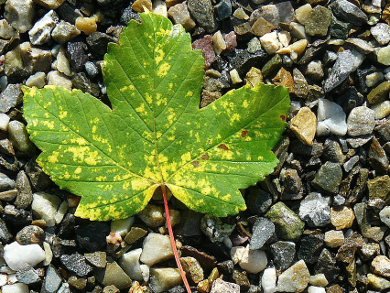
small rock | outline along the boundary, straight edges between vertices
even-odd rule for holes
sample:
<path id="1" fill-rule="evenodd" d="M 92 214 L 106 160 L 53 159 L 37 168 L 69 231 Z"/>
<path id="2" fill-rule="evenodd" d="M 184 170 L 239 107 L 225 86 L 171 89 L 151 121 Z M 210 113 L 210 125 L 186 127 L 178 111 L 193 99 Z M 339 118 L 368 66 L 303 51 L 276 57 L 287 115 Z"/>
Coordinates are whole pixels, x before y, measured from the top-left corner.
<path id="1" fill-rule="evenodd" d="M 374 52 L 374 49 L 371 44 L 359 38 L 349 38 L 345 41 L 346 45 L 349 45 L 353 47 L 361 53 L 364 54 L 368 54 Z"/>
<path id="2" fill-rule="evenodd" d="M 31 87 L 43 88 L 46 84 L 46 74 L 43 72 L 38 72 L 33 75 L 30 76 L 26 81 L 26 86 Z"/>
<path id="3" fill-rule="evenodd" d="M 15 31 L 11 25 L 10 25 L 6 19 L 1 19 L 0 22 L 0 38 L 3 39 L 8 40 L 14 37 L 15 35 Z"/>
<path id="4" fill-rule="evenodd" d="M 390 281 L 389 281 L 386 279 L 378 276 L 374 274 L 369 273 L 368 275 L 367 273 L 367 281 L 369 286 L 377 290 L 381 290 L 379 291 L 385 290 L 390 288 Z"/>
<path id="5" fill-rule="evenodd" d="M 81 31 L 75 27 L 75 26 L 70 23 L 63 20 L 60 21 L 60 22 L 56 24 L 56 25 L 52 31 L 51 35 L 53 39 L 57 42 L 61 44 L 63 44 L 74 38 L 79 35 L 80 35 Z"/>
<path id="6" fill-rule="evenodd" d="M 389 206 L 385 206 L 380 212 L 379 214 L 380 218 L 381 221 L 389 227 L 390 227 L 390 208 Z"/>
<path id="7" fill-rule="evenodd" d="M 6 285 L 2 286 L 2 293 L 28 293 L 30 292 L 28 287 L 26 284 L 20 283 L 15 283 L 17 284 Z"/>
<path id="8" fill-rule="evenodd" d="M 354 232 L 351 236 L 346 239 L 343 244 L 339 249 L 337 253 L 336 258 L 338 261 L 344 262 L 349 264 L 353 262 L 355 257 L 355 254 L 358 249 L 362 247 L 363 243 L 363 237 L 356 232 Z"/>
<path id="9" fill-rule="evenodd" d="M 304 24 L 310 16 L 310 15 L 312 11 L 313 10 L 311 5 L 308 3 L 298 7 L 295 11 L 295 18 L 299 23 Z"/>
<path id="10" fill-rule="evenodd" d="M 307 63 L 305 74 L 311 79 L 315 81 L 320 81 L 323 79 L 324 75 L 322 62 L 318 60 L 314 60 L 316 61 L 311 61 L 308 65 Z"/>
<path id="11" fill-rule="evenodd" d="M 390 101 L 386 100 L 387 101 L 380 102 L 380 103 L 376 105 L 371 107 L 371 108 L 374 112 L 374 117 L 377 121 L 377 119 L 381 119 L 387 117 L 390 113 Z"/>
<path id="12" fill-rule="evenodd" d="M 164 261 L 173 257 L 173 253 L 170 241 L 168 236 L 155 233 L 149 233 L 147 237 L 145 238 L 143 246 L 143 250 L 140 258 L 141 262 L 151 266 L 157 263 Z"/>
<path id="13" fill-rule="evenodd" d="M 324 144 L 324 148 L 323 157 L 328 161 L 334 162 L 337 163 L 343 163 L 345 158 L 340 145 L 338 142 L 332 139 L 326 139 L 325 143 Z"/>
<path id="14" fill-rule="evenodd" d="M 100 250 L 107 245 L 106 241 L 106 237 L 110 231 L 110 227 L 106 223 L 100 222 L 91 222 L 84 226 L 80 226 L 75 230 L 78 244 L 84 248 L 88 251 L 92 252 Z"/>
<path id="15" fill-rule="evenodd" d="M 20 33 L 24 33 L 32 28 L 34 16 L 35 16 L 34 3 L 32 0 L 12 0 L 6 1 L 5 8 L 5 17 L 9 24 Z"/>
<path id="16" fill-rule="evenodd" d="M 265 243 L 275 234 L 275 226 L 272 222 L 265 218 L 259 217 L 256 221 L 253 226 L 252 237 L 250 243 L 250 250 L 254 250 L 262 248 Z"/>
<path id="17" fill-rule="evenodd" d="M 314 286 L 322 287 L 326 287 L 329 283 L 324 274 L 318 274 L 310 276 L 309 281 L 310 284 Z"/>
<path id="18" fill-rule="evenodd" d="M 278 277 L 277 288 L 278 291 L 287 292 L 300 292 L 304 290 L 307 286 L 309 282 L 310 272 L 309 272 L 305 263 L 303 260 L 296 262 L 295 264 L 285 271 Z"/>
<path id="19" fill-rule="evenodd" d="M 232 14 L 232 4 L 230 0 L 222 0 L 214 6 L 214 10 L 216 14 L 218 20 L 223 20 L 230 17 Z"/>
<path id="20" fill-rule="evenodd" d="M 152 2 L 149 0 L 136 0 L 132 5 L 132 9 L 137 12 L 142 13 L 140 12 L 145 12 L 145 7 L 148 11 L 152 11 Z"/>
<path id="21" fill-rule="evenodd" d="M 378 173 L 383 174 L 387 172 L 389 168 L 389 161 L 388 159 L 385 151 L 378 141 L 374 136 L 371 141 L 371 142 L 368 155 L 368 160 L 373 169 L 375 169 Z"/>
<path id="22" fill-rule="evenodd" d="M 252 67 L 247 73 L 244 80 L 246 84 L 250 84 L 253 87 L 257 84 L 261 82 L 263 82 L 263 77 L 261 72 L 262 71 L 254 67 Z"/>
<path id="23" fill-rule="evenodd" d="M 55 216 L 60 205 L 61 201 L 56 195 L 52 195 L 44 192 L 33 193 L 33 195 L 32 210 L 42 219 L 45 221 L 47 226 L 54 226 L 55 224 Z"/>
<path id="24" fill-rule="evenodd" d="M 220 278 L 217 278 L 213 283 L 211 288 L 210 293 L 227 293 L 225 292 L 234 293 L 239 293 L 240 291 L 240 286 L 237 284 L 231 283 L 224 281 Z"/>
<path id="25" fill-rule="evenodd" d="M 286 241 L 279 241 L 270 245 L 271 251 L 273 256 L 273 260 L 275 265 L 278 270 L 282 270 L 282 271 L 286 269 L 292 265 L 295 258 L 296 248 L 296 246 L 294 242 Z"/>
<path id="26" fill-rule="evenodd" d="M 50 40 L 51 36 L 51 32 L 60 19 L 54 10 L 50 10 L 49 12 L 45 14 L 42 18 L 37 21 L 32 28 L 28 32 L 30 40 L 33 45 L 41 45 L 46 43 Z"/>
<path id="27" fill-rule="evenodd" d="M 3 113 L 0 113 L 0 130 L 4 131 L 5 133 L 8 129 L 8 125 L 9 125 L 10 118 L 7 114 Z M 0 96 L 1 98 L 1 94 Z"/>
<path id="28" fill-rule="evenodd" d="M 315 188 L 321 191 L 328 193 L 333 193 L 333 194 L 338 192 L 340 183 L 342 179 L 342 170 L 340 164 L 328 161 L 321 166 L 314 179 L 311 183 Z"/>
<path id="29" fill-rule="evenodd" d="M 22 245 L 31 244 L 42 244 L 45 238 L 45 233 L 43 229 L 35 225 L 31 225 L 24 227 L 22 230 L 17 233 L 16 238 L 15 238 L 18 243 Z"/>
<path id="30" fill-rule="evenodd" d="M 384 227 L 373 227 L 371 226 L 367 217 L 367 204 L 364 202 L 360 202 L 355 204 L 353 209 L 354 209 L 355 216 L 363 236 L 377 242 L 381 241 L 384 236 L 384 231 L 387 229 Z"/>
<path id="31" fill-rule="evenodd" d="M 299 209 L 299 214 L 300 218 L 306 222 L 310 227 L 321 227 L 325 226 L 330 223 L 330 197 L 324 197 L 319 193 L 312 192 L 308 195 L 301 201 Z"/>
<path id="32" fill-rule="evenodd" d="M 98 268 L 104 268 L 106 265 L 106 258 L 107 260 L 106 254 L 105 252 L 101 252 L 97 251 L 99 252 L 87 253 L 84 254 L 84 255 L 87 261 L 91 263 L 93 265 Z"/>
<path id="33" fill-rule="evenodd" d="M 277 235 L 282 238 L 288 240 L 297 240 L 301 235 L 303 231 L 304 224 L 297 215 L 282 202 L 278 202 L 272 206 L 265 216 L 275 224 L 276 230 Z"/>
<path id="34" fill-rule="evenodd" d="M 52 65 L 52 69 L 57 70 L 67 76 L 71 76 L 73 73 L 71 70 L 70 66 L 69 61 L 66 56 L 66 52 L 64 48 L 60 47 L 57 54 L 56 55 L 56 59 L 53 63 Z"/>
<path id="35" fill-rule="evenodd" d="M 347 120 L 348 130 L 348 134 L 351 136 L 359 136 L 364 135 L 371 134 L 375 126 L 374 111 L 364 106 L 360 106 L 353 109 L 350 113 Z"/>
<path id="36" fill-rule="evenodd" d="M 390 82 L 388 81 L 384 81 L 376 87 L 370 91 L 371 92 L 367 95 L 367 99 L 370 104 L 374 105 L 384 101 L 389 95 L 390 87 Z"/>
<path id="37" fill-rule="evenodd" d="M 35 150 L 34 146 L 29 139 L 29 137 L 26 128 L 24 124 L 16 120 L 12 120 L 9 124 L 8 128 L 9 138 L 15 148 L 23 152 L 30 152 Z"/>
<path id="38" fill-rule="evenodd" d="M 290 128 L 303 143 L 310 146 L 312 145 L 316 130 L 316 118 L 314 113 L 307 107 L 302 107 L 294 118 L 291 119 L 291 123 Z"/>
<path id="39" fill-rule="evenodd" d="M 335 257 L 326 248 L 324 248 L 321 253 L 314 267 L 314 270 L 315 274 L 319 274 L 323 273 L 328 281 L 331 282 L 339 275 L 339 271 L 340 271 L 339 267 L 337 266 Z"/>
<path id="40" fill-rule="evenodd" d="M 283 2 L 274 4 L 264 5 L 257 9 L 253 11 L 250 17 L 250 22 L 252 23 L 256 20 L 262 17 L 267 21 L 277 28 L 280 28 L 279 23 L 291 23 L 294 19 L 294 9 L 290 1 Z"/>
<path id="41" fill-rule="evenodd" d="M 187 2 L 188 10 L 189 10 L 191 14 L 200 26 L 204 27 L 207 32 L 213 32 L 217 29 L 218 25 L 218 23 L 216 19 L 214 14 L 212 2 L 209 0 L 188 0 Z"/>
<path id="42" fill-rule="evenodd" d="M 37 244 L 21 245 L 15 241 L 10 244 L 4 245 L 4 258 L 8 266 L 12 269 L 16 271 L 21 269 L 27 265 L 29 265 L 33 267 L 45 259 L 45 253 L 43 249 Z"/>
<path id="43" fill-rule="evenodd" d="M 196 26 L 195 22 L 192 19 L 187 7 L 186 3 L 180 3 L 170 7 L 168 11 L 168 16 L 173 19 L 174 23 L 176 24 L 180 24 L 188 31 L 192 29 Z"/>
<path id="44" fill-rule="evenodd" d="M 388 45 L 388 46 L 380 48 L 376 53 L 378 62 L 385 65 L 390 65 L 390 45 Z"/>
<path id="45" fill-rule="evenodd" d="M 182 283 L 182 280 L 178 269 L 174 268 L 151 268 L 150 271 L 150 276 L 149 285 L 153 291 L 153 292 L 158 293 L 160 293 L 176 286 Z"/>
<path id="46" fill-rule="evenodd" d="M 324 293 L 326 292 L 325 288 L 316 286 L 309 286 L 308 289 L 308 291 L 306 292 L 311 293 Z"/>
<path id="47" fill-rule="evenodd" d="M 202 50 L 202 53 L 205 60 L 205 69 L 209 68 L 212 63 L 214 62 L 215 56 L 215 52 L 212 45 L 212 36 L 210 35 L 205 35 L 204 37 L 196 40 L 192 43 L 192 48 L 195 49 Z"/>
<path id="48" fill-rule="evenodd" d="M 104 276 L 101 283 L 106 286 L 111 285 L 113 285 L 119 289 L 126 289 L 131 287 L 131 279 L 116 262 L 111 262 L 113 263 L 108 263 L 104 272 Z"/>
<path id="49" fill-rule="evenodd" d="M 353 212 L 352 208 L 345 206 L 340 206 L 338 207 L 332 207 L 331 210 L 331 222 L 334 227 L 338 230 L 340 230 L 351 227 L 355 218 L 354 212 Z"/>
<path id="50" fill-rule="evenodd" d="M 76 29 L 84 33 L 89 36 L 90 35 L 96 32 L 97 28 L 97 18 L 94 16 L 90 17 L 86 17 L 82 16 L 76 19 L 75 24 Z"/>
<path id="51" fill-rule="evenodd" d="M 270 55 L 274 54 L 277 51 L 281 48 L 282 48 L 282 44 L 280 42 L 276 31 L 265 34 L 261 38 L 260 36 L 260 41 L 262 46 L 266 52 Z"/>
<path id="52" fill-rule="evenodd" d="M 271 33 L 275 28 L 274 26 L 262 17 L 260 17 L 253 23 L 252 27 L 253 33 L 257 36 L 261 37 L 265 35 L 266 34 Z"/>
<path id="53" fill-rule="evenodd" d="M 373 259 L 375 256 L 380 254 L 380 245 L 377 243 L 371 243 L 363 242 L 362 249 L 361 247 L 360 252 L 363 258 L 366 259 Z"/>
<path id="54" fill-rule="evenodd" d="M 30 266 L 27 266 L 22 269 L 16 272 L 16 277 L 18 281 L 18 282 L 26 284 L 33 284 L 41 281 L 42 274 L 40 271 L 36 270 Z"/>
<path id="55" fill-rule="evenodd" d="M 295 95 L 301 98 L 306 98 L 309 92 L 309 89 L 308 84 L 304 76 L 299 70 L 298 68 L 294 68 L 293 71 L 293 75 L 294 81 L 293 90 Z"/>
<path id="56" fill-rule="evenodd" d="M 256 274 L 265 269 L 267 264 L 267 258 L 265 252 L 260 250 L 250 250 L 249 245 L 245 247 L 241 246 L 236 246 L 231 249 L 231 257 L 234 263 L 238 263 L 241 268 L 252 274 Z"/>
<path id="57" fill-rule="evenodd" d="M 12 240 L 13 236 L 12 235 L 8 230 L 6 223 L 5 224 L 4 220 L 0 219 L 0 239 L 3 244 L 8 243 Z"/>
<path id="58" fill-rule="evenodd" d="M 0 113 L 5 113 L 9 111 L 10 109 L 19 105 L 22 103 L 23 94 L 21 90 L 21 85 L 19 84 L 8 84 L 6 88 L 1 92 L 0 97 Z"/>
<path id="59" fill-rule="evenodd" d="M 388 278 L 390 277 L 390 259 L 383 255 L 380 255 L 375 257 L 371 264 L 371 268 L 373 272 L 381 276 Z"/>
<path id="60" fill-rule="evenodd" d="M 276 54 L 264 65 L 261 71 L 263 76 L 266 78 L 270 78 L 274 76 L 282 66 L 283 61 L 280 55 L 278 54 Z"/>
<path id="61" fill-rule="evenodd" d="M 261 283 L 264 293 L 271 293 L 276 292 L 276 282 L 277 278 L 276 273 L 276 269 L 272 267 L 270 268 L 265 269 L 261 280 Z"/>
<path id="62" fill-rule="evenodd" d="M 326 245 L 332 248 L 338 247 L 342 245 L 344 242 L 344 235 L 342 231 L 331 230 L 326 232 L 325 231 L 325 236 L 324 241 Z"/>
<path id="63" fill-rule="evenodd" d="M 88 61 L 88 57 L 86 53 L 88 49 L 87 44 L 86 44 L 82 42 L 68 42 L 67 45 L 67 53 L 69 54 L 69 58 L 71 63 L 75 68 L 77 71 L 81 71 L 84 67 L 86 62 Z"/>
<path id="64" fill-rule="evenodd" d="M 92 267 L 86 263 L 86 260 L 84 256 L 76 252 L 76 253 L 68 255 L 69 254 L 64 254 L 60 256 L 60 260 L 63 265 L 69 270 L 74 272 L 77 276 L 83 277 L 87 275 L 92 271 Z"/>
<path id="65" fill-rule="evenodd" d="M 187 256 L 189 257 L 181 257 L 180 260 L 182 266 L 184 271 L 185 271 L 187 276 L 196 284 L 203 280 L 204 278 L 203 270 L 201 266 L 197 260 L 193 257 Z"/>
<path id="66" fill-rule="evenodd" d="M 320 233 L 318 234 L 314 234 L 302 236 L 300 240 L 300 244 L 299 248 L 297 252 L 297 258 L 306 262 L 304 263 L 312 264 L 316 263 L 320 254 L 321 250 L 323 246 L 324 239 L 324 235 Z"/>
<path id="67" fill-rule="evenodd" d="M 137 280 L 140 281 L 144 280 L 144 276 L 143 274 L 144 270 L 149 268 L 145 268 L 145 265 L 141 265 L 144 267 L 141 267 L 139 260 L 140 256 L 142 252 L 142 248 L 138 248 L 130 251 L 124 254 L 123 255 L 119 260 L 119 264 L 130 278 L 133 280 Z"/>
<path id="68" fill-rule="evenodd" d="M 320 5 L 317 5 L 310 13 L 304 23 L 306 33 L 311 36 L 326 36 L 331 22 L 332 16 L 332 14 L 327 8 Z"/>
<path id="69" fill-rule="evenodd" d="M 76 276 L 72 276 L 68 278 L 68 284 L 78 290 L 84 290 L 87 284 L 87 279 L 83 278 L 77 278 Z"/>
<path id="70" fill-rule="evenodd" d="M 289 92 L 291 93 L 295 90 L 293 89 L 294 83 L 294 81 L 292 76 L 291 73 L 282 67 L 278 72 L 274 78 L 273 77 L 272 82 L 276 85 L 281 85 L 285 87 L 289 88 Z"/>
<path id="71" fill-rule="evenodd" d="M 41 293 L 56 293 L 60 286 L 62 281 L 62 277 L 61 276 L 57 271 L 54 266 L 51 265 L 47 268 L 45 277 L 42 286 Z"/>
<path id="72" fill-rule="evenodd" d="M 370 30 L 371 34 L 375 39 L 381 46 L 387 45 L 390 41 L 390 27 L 388 24 L 384 23 L 378 23 L 374 26 L 372 26 Z"/>
<path id="73" fill-rule="evenodd" d="M 230 77 L 233 85 L 234 84 L 241 83 L 242 81 L 242 80 L 239 75 L 236 69 L 234 69 L 230 71 Z"/>
<path id="74" fill-rule="evenodd" d="M 325 99 L 319 99 L 318 103 L 317 116 L 318 121 L 317 126 L 317 135 L 321 136 L 325 136 L 331 133 L 340 136 L 344 136 L 347 132 L 346 114 L 341 107 L 336 103 L 329 101 Z"/>
<path id="75" fill-rule="evenodd" d="M 329 7 L 331 9 L 335 16 L 339 18 L 354 24 L 358 26 L 360 26 L 366 23 L 367 23 L 368 19 L 367 15 L 355 5 L 352 3 L 346 0 L 337 0 L 332 3 Z"/>
<path id="76" fill-rule="evenodd" d="M 63 74 L 58 71 L 50 71 L 47 75 L 47 84 L 49 85 L 53 85 L 58 86 L 66 88 L 64 89 L 72 90 L 72 81 L 71 81 Z"/>
<path id="77" fill-rule="evenodd" d="M 365 83 L 367 87 L 372 87 L 376 86 L 379 82 L 383 81 L 384 77 L 383 73 L 378 71 L 371 73 L 366 75 L 365 79 Z"/>
<path id="78" fill-rule="evenodd" d="M 247 273 L 243 273 L 237 270 L 234 270 L 232 274 L 232 278 L 237 285 L 239 285 L 241 290 L 248 290 L 250 287 L 250 283 L 248 278 L 246 274 Z"/>
<path id="79" fill-rule="evenodd" d="M 24 65 L 29 72 L 48 72 L 50 69 L 52 60 L 52 56 L 51 51 L 47 50 L 40 49 L 32 46 L 30 42 L 25 42 L 20 45 L 20 52 L 23 59 Z"/>
<path id="80" fill-rule="evenodd" d="M 350 50 L 348 49 L 338 53 L 338 57 L 336 61 L 331 70 L 331 72 L 328 77 L 325 81 L 324 86 L 324 91 L 329 92 L 339 85 L 353 72 L 358 68 L 359 68 L 362 63 L 364 59 L 364 55 L 355 50 Z M 341 0 L 347 2 L 347 0 Z"/>

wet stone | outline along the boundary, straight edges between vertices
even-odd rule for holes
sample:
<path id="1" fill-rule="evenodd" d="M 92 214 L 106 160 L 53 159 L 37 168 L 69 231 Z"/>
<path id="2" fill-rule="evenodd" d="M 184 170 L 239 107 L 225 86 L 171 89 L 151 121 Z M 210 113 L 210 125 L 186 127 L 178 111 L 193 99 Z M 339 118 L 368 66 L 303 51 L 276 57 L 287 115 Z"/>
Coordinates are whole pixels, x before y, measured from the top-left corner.
<path id="1" fill-rule="evenodd" d="M 215 19 L 212 2 L 209 0 L 190 0 L 188 1 L 187 2 L 188 8 L 191 14 L 200 26 L 204 27 L 207 32 L 213 32 L 217 29 L 218 25 L 218 23 L 216 19 Z"/>
<path id="2" fill-rule="evenodd" d="M 330 25 L 332 17 L 332 13 L 326 8 L 320 5 L 318 5 L 311 11 L 304 23 L 306 33 L 311 36 L 326 36 L 328 31 L 328 28 Z"/>
<path id="3" fill-rule="evenodd" d="M 22 245 L 31 244 L 42 244 L 45 238 L 45 233 L 43 229 L 35 225 L 31 225 L 24 227 L 22 230 L 17 233 L 16 238 L 15 238 L 18 243 Z"/>
<path id="4" fill-rule="evenodd" d="M 11 179 L 6 175 L 2 173 L 0 173 L 0 191 L 5 191 L 13 189 L 15 185 L 15 181 Z"/>
<path id="5" fill-rule="evenodd" d="M 340 183 L 342 179 L 342 170 L 340 164 L 328 161 L 321 166 L 316 175 L 314 179 L 311 183 L 315 188 L 321 191 L 328 193 L 338 193 Z"/>
<path id="6" fill-rule="evenodd" d="M 332 4 L 328 6 L 330 7 L 334 15 L 339 18 L 352 23 L 359 26 L 364 24 L 367 23 L 368 19 L 367 15 L 355 5 L 352 3 L 346 0 L 337 0 L 332 3 Z"/>
<path id="7" fill-rule="evenodd" d="M 303 236 L 300 240 L 300 244 L 299 248 L 297 252 L 297 258 L 304 261 L 309 264 L 313 264 L 316 263 L 321 252 L 324 244 L 324 235 L 322 234 L 310 234 L 312 235 Z"/>
<path id="8" fill-rule="evenodd" d="M 269 220 L 265 218 L 259 217 L 256 221 L 253 226 L 252 233 L 252 237 L 250 243 L 250 249 L 253 250 L 262 248 L 267 241 L 275 234 L 275 225 Z"/>
<path id="9" fill-rule="evenodd" d="M 294 212 L 290 209 L 282 202 L 278 202 L 270 208 L 265 217 L 275 224 L 276 234 L 280 237 L 287 240 L 291 240 L 295 241 L 299 238 L 303 231 L 304 224 Z"/>
<path id="10" fill-rule="evenodd" d="M 299 214 L 300 218 L 306 222 L 310 227 L 321 227 L 325 226 L 330 223 L 330 197 L 324 197 L 319 193 L 312 192 L 303 199 L 300 204 L 299 210 Z"/>
<path id="11" fill-rule="evenodd" d="M 83 277 L 87 275 L 92 271 L 92 267 L 86 263 L 86 260 L 84 256 L 76 252 L 76 253 L 70 255 L 66 254 L 61 255 L 60 258 L 61 263 L 69 270 L 74 272 L 77 276 Z"/>

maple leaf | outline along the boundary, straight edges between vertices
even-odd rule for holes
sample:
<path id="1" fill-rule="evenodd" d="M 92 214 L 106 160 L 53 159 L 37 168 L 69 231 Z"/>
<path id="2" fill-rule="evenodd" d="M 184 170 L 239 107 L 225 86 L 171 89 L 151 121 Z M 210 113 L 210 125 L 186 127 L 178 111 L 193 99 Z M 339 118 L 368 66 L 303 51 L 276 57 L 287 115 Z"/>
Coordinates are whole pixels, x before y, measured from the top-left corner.
<path id="1" fill-rule="evenodd" d="M 168 19 L 151 13 L 140 14 L 142 24 L 132 20 L 119 37 L 119 44 L 109 44 L 104 63 L 103 73 L 112 109 L 87 93 L 77 90 L 69 91 L 59 87 L 47 86 L 43 89 L 24 88 L 24 116 L 28 123 L 27 129 L 31 139 L 42 151 L 36 161 L 58 186 L 82 197 L 75 215 L 93 220 L 105 220 L 126 218 L 142 210 L 147 204 L 158 187 L 167 186 L 176 198 L 195 211 L 221 216 L 237 213 L 247 207 L 239 190 L 254 184 L 272 172 L 278 161 L 271 150 L 280 138 L 286 124 L 281 117 L 287 116 L 289 105 L 288 89 L 261 84 L 254 87 L 246 86 L 229 92 L 205 108 L 199 109 L 199 98 L 202 87 L 204 60 L 200 51 L 192 50 L 190 37 L 180 25 L 172 25 Z"/>

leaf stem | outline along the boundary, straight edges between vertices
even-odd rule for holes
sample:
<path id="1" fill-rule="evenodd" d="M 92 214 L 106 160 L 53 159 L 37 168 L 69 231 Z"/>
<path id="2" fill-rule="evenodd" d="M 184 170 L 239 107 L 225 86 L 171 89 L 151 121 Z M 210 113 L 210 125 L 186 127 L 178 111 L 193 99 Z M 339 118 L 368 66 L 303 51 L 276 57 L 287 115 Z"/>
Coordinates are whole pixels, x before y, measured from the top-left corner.
<path id="1" fill-rule="evenodd" d="M 165 185 L 161 185 L 162 192 L 164 204 L 165 211 L 166 223 L 168 230 L 171 244 L 176 262 L 181 276 L 185 286 L 187 293 L 192 293 L 184 271 L 181 265 L 181 264 L 177 250 L 171 224 L 169 210 L 167 198 L 167 194 L 166 187 Z"/>

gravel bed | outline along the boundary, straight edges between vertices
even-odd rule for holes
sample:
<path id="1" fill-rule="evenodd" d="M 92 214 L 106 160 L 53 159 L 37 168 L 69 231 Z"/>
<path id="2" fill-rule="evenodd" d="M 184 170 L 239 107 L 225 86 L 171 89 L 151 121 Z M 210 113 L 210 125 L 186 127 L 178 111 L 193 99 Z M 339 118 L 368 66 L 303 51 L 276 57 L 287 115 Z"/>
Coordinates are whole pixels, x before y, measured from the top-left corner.
<path id="1" fill-rule="evenodd" d="M 161 195 L 156 195 L 144 211 L 128 219 L 110 222 L 93 222 L 73 216 L 80 198 L 58 188 L 34 161 L 40 151 L 28 140 L 23 117 L 22 85 L 42 87 L 47 84 L 80 89 L 108 103 L 101 72 L 102 61 L 109 42 L 116 42 L 123 26 L 145 8 L 170 17 L 173 22 L 182 24 L 192 36 L 193 48 L 202 50 L 205 58 L 205 75 L 200 107 L 208 105 L 232 88 L 263 82 L 290 87 L 291 111 L 287 119 L 288 127 L 275 152 L 280 161 L 275 171 L 262 182 L 243 191 L 248 209 L 235 216 L 220 219 L 191 211 L 171 197 L 172 219 L 182 262 L 194 292 L 308 292 L 313 293 L 372 292 L 387 291 L 390 287 L 389 231 L 390 219 L 389 192 L 390 116 L 390 3 L 383 0 L 315 0 L 293 1 L 235 0 L 154 0 L 127 1 L 123 0 L 8 0 L 0 3 L 0 20 L 0 286 L 3 293 L 130 292 L 185 292 L 174 261 L 165 225 Z"/>

